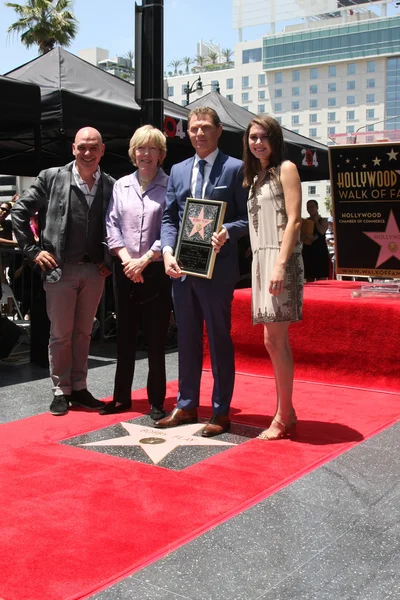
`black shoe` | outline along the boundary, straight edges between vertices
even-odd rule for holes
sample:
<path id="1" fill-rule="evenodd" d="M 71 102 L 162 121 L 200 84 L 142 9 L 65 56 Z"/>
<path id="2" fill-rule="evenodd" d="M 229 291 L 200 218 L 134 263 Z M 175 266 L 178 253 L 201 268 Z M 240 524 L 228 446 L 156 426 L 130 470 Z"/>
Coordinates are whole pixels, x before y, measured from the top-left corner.
<path id="1" fill-rule="evenodd" d="M 149 415 L 153 421 L 157 421 L 163 419 L 165 416 L 165 412 L 163 408 L 164 407 L 160 407 L 152 405 L 151 408 Z"/>
<path id="2" fill-rule="evenodd" d="M 118 403 L 114 401 L 104 405 L 99 412 L 100 415 L 107 415 L 120 413 L 125 412 L 131 410 L 131 402 L 127 403 Z"/>
<path id="3" fill-rule="evenodd" d="M 53 400 L 50 406 L 50 411 L 52 415 L 57 416 L 62 416 L 68 413 L 69 409 L 69 404 L 70 396 L 60 395 L 56 395 Z"/>
<path id="4" fill-rule="evenodd" d="M 104 407 L 105 403 L 94 398 L 90 392 L 86 388 L 78 391 L 73 391 L 71 395 L 71 405 L 80 407 L 89 410 L 98 410 Z"/>

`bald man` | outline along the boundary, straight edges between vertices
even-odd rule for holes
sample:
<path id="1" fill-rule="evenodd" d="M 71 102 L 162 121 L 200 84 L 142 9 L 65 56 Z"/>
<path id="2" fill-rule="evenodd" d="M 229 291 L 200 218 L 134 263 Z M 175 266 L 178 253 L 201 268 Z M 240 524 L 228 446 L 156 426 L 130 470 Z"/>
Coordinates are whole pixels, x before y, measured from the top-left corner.
<path id="1" fill-rule="evenodd" d="M 105 263 L 108 259 L 104 244 L 104 225 L 105 215 L 112 192 L 114 181 L 110 176 L 100 170 L 99 163 L 105 149 L 101 135 L 96 129 L 85 127 L 77 132 L 72 148 L 75 160 L 63 167 L 50 168 L 41 172 L 33 184 L 21 197 L 12 210 L 13 230 L 20 247 L 28 257 L 40 267 L 46 293 L 47 311 L 50 321 L 49 361 L 53 395 L 50 411 L 55 416 L 66 415 L 71 405 L 88 410 L 99 410 L 104 404 L 93 397 L 87 389 L 87 376 L 90 339 L 94 318 L 103 292 L 104 280 L 109 271 Z M 36 242 L 30 226 L 30 219 L 37 211 L 39 216 L 40 241 Z"/>

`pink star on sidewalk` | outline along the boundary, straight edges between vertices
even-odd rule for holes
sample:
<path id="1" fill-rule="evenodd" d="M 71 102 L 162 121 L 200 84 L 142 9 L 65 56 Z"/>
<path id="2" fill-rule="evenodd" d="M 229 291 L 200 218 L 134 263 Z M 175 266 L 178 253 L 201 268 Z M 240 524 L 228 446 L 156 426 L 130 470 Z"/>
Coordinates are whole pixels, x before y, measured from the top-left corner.
<path id="1" fill-rule="evenodd" d="M 200 212 L 197 217 L 189 217 L 190 221 L 193 223 L 193 227 L 188 237 L 191 237 L 197 233 L 201 236 L 204 241 L 204 231 L 205 227 L 213 221 L 212 219 L 204 219 L 204 208 L 201 208 Z"/>
<path id="2" fill-rule="evenodd" d="M 392 211 L 390 213 L 385 232 L 362 232 L 369 237 L 381 247 L 378 259 L 376 264 L 376 268 L 393 256 L 400 260 L 400 232 Z"/>

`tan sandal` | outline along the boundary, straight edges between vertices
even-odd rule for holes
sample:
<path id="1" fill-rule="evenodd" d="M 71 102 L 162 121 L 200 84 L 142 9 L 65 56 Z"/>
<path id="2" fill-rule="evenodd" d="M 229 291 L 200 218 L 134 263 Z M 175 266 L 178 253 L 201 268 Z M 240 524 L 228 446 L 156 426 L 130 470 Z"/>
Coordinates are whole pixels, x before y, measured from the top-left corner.
<path id="1" fill-rule="evenodd" d="M 289 438 L 294 436 L 296 432 L 297 417 L 294 412 L 292 421 L 288 424 L 283 423 L 274 417 L 271 423 L 276 422 L 279 426 L 280 430 L 276 435 L 272 436 L 268 434 L 270 428 L 261 432 L 257 437 L 259 439 L 272 441 L 277 440 Z"/>

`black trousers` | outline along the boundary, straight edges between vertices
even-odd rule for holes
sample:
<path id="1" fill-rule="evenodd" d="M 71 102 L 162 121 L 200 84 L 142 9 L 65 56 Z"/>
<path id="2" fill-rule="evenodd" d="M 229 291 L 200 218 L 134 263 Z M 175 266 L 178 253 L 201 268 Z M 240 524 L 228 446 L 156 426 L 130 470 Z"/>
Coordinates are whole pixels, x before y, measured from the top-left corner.
<path id="1" fill-rule="evenodd" d="M 114 290 L 116 301 L 117 327 L 117 363 L 113 400 L 122 403 L 129 403 L 131 399 L 131 391 L 135 366 L 137 333 L 141 324 L 147 345 L 149 369 L 147 383 L 147 392 L 150 405 L 162 407 L 164 402 L 166 389 L 165 348 L 172 306 L 170 278 L 165 275 L 163 262 L 150 263 L 143 272 L 144 283 L 133 283 L 124 275 L 121 262 L 114 261 Z"/>

